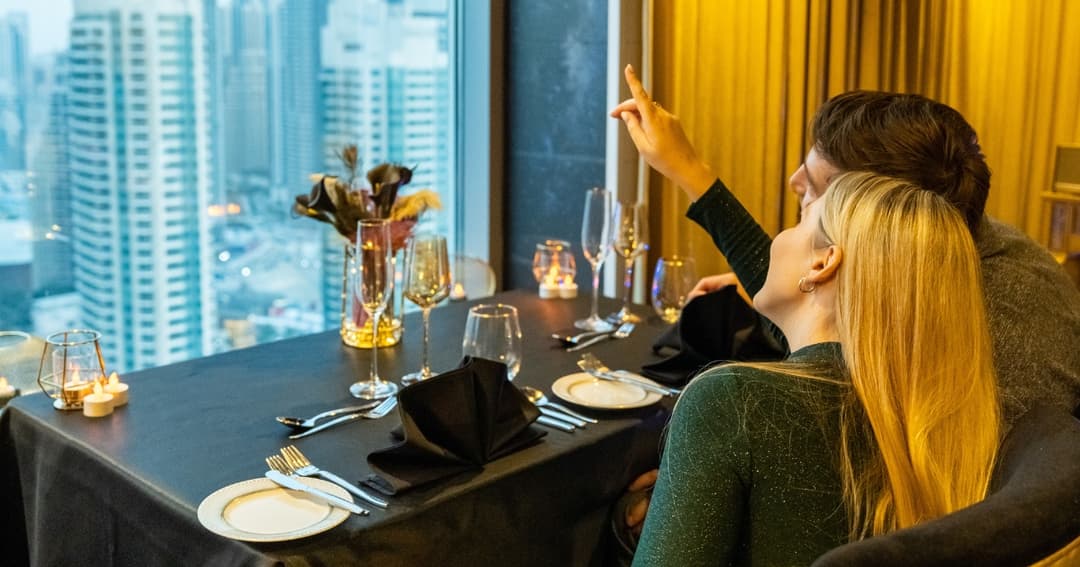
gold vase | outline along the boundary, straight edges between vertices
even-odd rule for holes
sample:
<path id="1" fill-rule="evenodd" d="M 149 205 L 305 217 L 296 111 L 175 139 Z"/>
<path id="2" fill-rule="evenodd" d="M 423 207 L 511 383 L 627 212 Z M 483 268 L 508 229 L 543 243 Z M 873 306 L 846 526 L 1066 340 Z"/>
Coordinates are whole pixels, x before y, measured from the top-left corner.
<path id="1" fill-rule="evenodd" d="M 354 287 L 357 270 L 353 244 L 344 244 L 344 261 L 342 289 L 342 305 L 340 335 L 343 343 L 351 347 L 368 349 L 372 348 L 372 321 L 357 299 Z M 378 333 L 378 346 L 382 348 L 397 345 L 401 339 L 403 332 L 402 318 L 403 305 L 399 299 L 401 295 L 399 291 L 401 264 L 398 253 L 394 258 L 394 291 L 385 310 L 380 318 Z"/>

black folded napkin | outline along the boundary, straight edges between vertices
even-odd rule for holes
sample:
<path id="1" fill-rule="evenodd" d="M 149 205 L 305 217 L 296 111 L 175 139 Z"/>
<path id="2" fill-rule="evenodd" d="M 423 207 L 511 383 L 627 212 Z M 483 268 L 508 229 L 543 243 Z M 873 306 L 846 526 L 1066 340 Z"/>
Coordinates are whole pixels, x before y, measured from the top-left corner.
<path id="1" fill-rule="evenodd" d="M 693 299 L 685 306 L 677 323 L 654 341 L 653 350 L 657 355 L 674 350 L 674 354 L 663 360 L 642 366 L 642 373 L 652 379 L 669 384 L 681 385 L 699 371 L 717 361 L 746 361 L 779 360 L 785 355 L 786 349 L 773 336 L 765 319 L 744 302 L 733 285 Z"/>
<path id="2" fill-rule="evenodd" d="M 529 426 L 541 413 L 508 379 L 506 364 L 479 358 L 465 357 L 459 368 L 406 387 L 398 393 L 399 411 L 402 423 L 401 441 L 393 446 L 370 454 L 367 460 L 376 472 L 362 482 L 385 494 L 393 494 L 465 471 L 481 469 L 484 464 L 532 444 L 545 435 L 544 431 Z"/>

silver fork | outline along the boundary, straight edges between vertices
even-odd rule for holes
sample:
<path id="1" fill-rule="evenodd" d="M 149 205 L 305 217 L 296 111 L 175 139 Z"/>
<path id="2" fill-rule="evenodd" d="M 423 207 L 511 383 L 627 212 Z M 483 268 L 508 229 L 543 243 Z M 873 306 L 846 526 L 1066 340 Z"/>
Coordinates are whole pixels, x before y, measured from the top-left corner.
<path id="1" fill-rule="evenodd" d="M 585 341 L 566 349 L 566 352 L 574 352 L 580 350 L 597 343 L 610 338 L 615 339 L 620 339 L 628 337 L 633 331 L 635 327 L 634 323 L 627 322 L 621 325 L 612 333 L 598 336 Z"/>
<path id="2" fill-rule="evenodd" d="M 294 446 L 290 445 L 280 450 L 282 457 L 295 474 L 302 476 L 316 476 L 337 484 L 357 496 L 376 506 L 386 509 L 387 501 L 372 495 L 333 473 L 321 469 L 316 466 Z"/>
<path id="3" fill-rule="evenodd" d="M 620 371 L 613 371 L 609 368 L 594 355 L 586 352 L 578 362 L 578 366 L 589 374 L 601 379 L 626 383 L 634 385 L 643 389 L 661 394 L 667 396 L 677 396 L 681 394 L 681 390 L 652 383 L 641 380 Z"/>
<path id="4" fill-rule="evenodd" d="M 325 430 L 334 426 L 361 418 L 370 419 L 378 419 L 386 416 L 396 407 L 397 401 L 396 397 L 392 396 L 385 400 L 373 409 L 367 412 L 351 414 L 339 417 L 300 433 L 294 434 L 289 436 L 290 439 L 299 439 Z"/>
<path id="5" fill-rule="evenodd" d="M 279 455 L 273 455 L 266 458 L 265 461 L 270 469 L 280 474 L 275 478 L 269 470 L 265 475 L 277 484 L 296 490 L 305 492 L 323 500 L 332 505 L 343 508 L 357 514 L 366 516 L 370 514 L 369 510 L 355 504 L 348 500 L 307 485 L 295 479 L 293 468 Z"/>

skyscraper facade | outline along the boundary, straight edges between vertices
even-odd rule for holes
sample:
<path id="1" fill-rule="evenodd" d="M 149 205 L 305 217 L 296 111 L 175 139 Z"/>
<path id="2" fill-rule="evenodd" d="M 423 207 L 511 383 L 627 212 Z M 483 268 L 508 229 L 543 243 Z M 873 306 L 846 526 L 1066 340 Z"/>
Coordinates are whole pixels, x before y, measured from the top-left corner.
<path id="1" fill-rule="evenodd" d="M 26 116 L 27 91 L 29 82 L 28 43 L 28 23 L 26 14 L 15 13 L 0 17 L 0 171 L 26 168 L 25 151 L 27 123 Z"/>
<path id="2" fill-rule="evenodd" d="M 134 3 L 121 0 L 77 0 L 71 28 L 67 108 L 75 286 L 85 324 L 102 332 L 105 354 L 120 368 L 139 368 L 192 358 L 210 350 L 215 317 L 208 257 L 211 252 L 206 212 L 211 169 L 208 117 L 208 74 L 205 58 L 201 0 L 157 0 Z"/>

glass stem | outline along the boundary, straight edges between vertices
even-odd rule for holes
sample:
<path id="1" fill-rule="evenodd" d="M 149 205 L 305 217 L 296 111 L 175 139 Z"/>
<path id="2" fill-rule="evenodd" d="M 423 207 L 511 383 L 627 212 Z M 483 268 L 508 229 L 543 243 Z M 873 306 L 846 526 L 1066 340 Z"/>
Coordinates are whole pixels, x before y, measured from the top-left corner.
<path id="1" fill-rule="evenodd" d="M 373 391 L 379 382 L 378 369 L 378 356 L 379 322 L 381 315 L 381 311 L 376 311 L 371 314 L 372 326 L 372 358 L 370 378 L 370 387 Z"/>
<path id="2" fill-rule="evenodd" d="M 634 266 L 633 258 L 626 259 L 626 267 L 624 283 L 624 294 L 623 311 L 628 312 L 630 303 L 632 286 L 633 283 L 632 278 Z"/>
<path id="3" fill-rule="evenodd" d="M 599 277 L 600 262 L 592 265 L 593 270 L 593 294 L 592 307 L 590 319 L 594 320 L 599 319 L 598 312 Z"/>
<path id="4" fill-rule="evenodd" d="M 422 308 L 423 328 L 423 349 L 421 375 L 422 379 L 427 379 L 432 375 L 429 366 L 429 324 L 430 308 Z"/>

